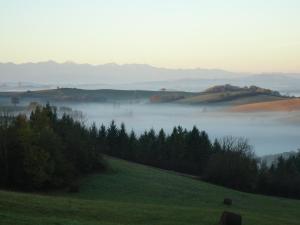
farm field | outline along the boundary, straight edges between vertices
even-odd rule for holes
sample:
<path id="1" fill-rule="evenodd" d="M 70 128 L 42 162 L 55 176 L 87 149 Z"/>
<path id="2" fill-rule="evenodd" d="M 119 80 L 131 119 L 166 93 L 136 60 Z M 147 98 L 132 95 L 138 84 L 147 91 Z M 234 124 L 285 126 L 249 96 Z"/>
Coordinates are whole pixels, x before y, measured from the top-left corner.
<path id="1" fill-rule="evenodd" d="M 240 213 L 243 219 L 243 224 L 270 225 L 295 225 L 300 224 L 300 201 L 294 200 L 257 195 L 235 191 L 196 180 L 190 177 L 175 173 L 111 158 L 107 158 L 110 168 L 107 173 L 90 175 L 82 180 L 79 193 L 58 192 L 45 194 L 35 194 L 0 191 L 0 224 L 22 225 L 29 224 L 64 224 L 81 225 L 85 224 L 120 225 L 151 224 L 160 225 L 217 224 L 221 214 L 225 210 Z M 224 197 L 232 198 L 234 204 L 229 207 L 222 204 Z"/>

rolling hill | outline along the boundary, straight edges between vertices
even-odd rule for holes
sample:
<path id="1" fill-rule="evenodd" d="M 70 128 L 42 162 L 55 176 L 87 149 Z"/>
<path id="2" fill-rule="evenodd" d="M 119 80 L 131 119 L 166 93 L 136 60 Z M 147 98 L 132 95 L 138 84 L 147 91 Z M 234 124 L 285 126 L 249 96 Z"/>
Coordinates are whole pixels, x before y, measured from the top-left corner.
<path id="1" fill-rule="evenodd" d="M 81 191 L 77 193 L 58 192 L 45 194 L 30 194 L 4 191 L 0 191 L 0 224 L 10 225 L 41 224 L 46 225 L 63 224 L 78 225 L 87 224 L 116 225 L 192 225 L 196 224 L 203 225 L 216 224 L 224 209 L 242 214 L 244 225 L 300 225 L 300 201 L 288 199 L 271 197 L 244 193 L 205 183 L 187 176 L 180 175 L 173 172 L 161 170 L 121 160 L 109 158 L 108 161 L 111 167 L 110 171 L 103 174 L 95 174 L 85 178 L 81 182 Z M 233 205 L 229 207 L 222 204 L 224 197 L 233 198 Z"/>
<path id="2" fill-rule="evenodd" d="M 12 96 L 16 96 L 22 100 L 32 100 L 46 102 L 46 101 L 53 102 L 62 102 L 66 101 L 79 102 L 104 102 L 125 101 L 148 100 L 154 95 L 165 95 L 166 91 L 155 91 L 133 90 L 116 90 L 108 89 L 92 90 L 88 90 L 73 88 L 56 88 L 58 89 L 41 90 L 37 91 L 15 92 L 0 92 L 0 97 L 5 98 L 11 98 Z M 191 96 L 195 94 L 190 92 L 175 92 L 166 92 L 170 95 L 179 95 L 185 97 Z"/>
<path id="3" fill-rule="evenodd" d="M 178 103 L 193 104 L 205 104 L 214 103 L 232 105 L 236 105 L 256 102 L 260 102 L 280 100 L 289 98 L 290 97 L 282 96 L 279 92 L 268 89 L 261 88 L 256 86 L 244 87 L 240 87 L 227 84 L 225 85 L 220 85 L 211 87 L 197 95 L 185 97 L 177 101 Z"/>
<path id="4" fill-rule="evenodd" d="M 188 104 L 200 105 L 201 104 L 216 104 L 226 106 L 238 105 L 263 102 L 292 99 L 292 97 L 282 96 L 279 92 L 254 86 L 244 87 L 240 87 L 227 84 L 225 85 L 219 85 L 209 88 L 203 92 L 193 92 L 171 91 L 163 89 L 159 91 L 133 90 L 114 90 L 110 89 L 88 90 L 73 88 L 60 88 L 44 90 L 20 92 L 0 92 L 0 100 L 6 99 L 8 103 L 12 97 L 18 97 L 21 101 L 28 102 L 32 101 L 43 102 L 49 102 L 53 103 L 58 102 L 119 102 L 124 101 L 133 103 L 142 101 L 154 103 L 165 103 Z"/>

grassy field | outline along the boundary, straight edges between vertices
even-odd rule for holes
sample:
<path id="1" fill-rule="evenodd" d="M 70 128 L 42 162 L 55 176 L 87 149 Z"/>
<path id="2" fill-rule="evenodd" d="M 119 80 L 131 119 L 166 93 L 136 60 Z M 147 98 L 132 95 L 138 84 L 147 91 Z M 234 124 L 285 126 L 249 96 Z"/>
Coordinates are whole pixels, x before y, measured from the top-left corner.
<path id="1" fill-rule="evenodd" d="M 0 224 L 8 225 L 29 224 L 53 225 L 63 224 L 72 225 L 91 224 L 114 225 L 188 225 L 217 224 L 223 210 L 228 210 L 242 214 L 244 225 L 293 225 L 300 224 L 300 201 L 249 194 L 231 190 L 198 181 L 175 173 L 152 168 L 116 159 L 108 159 L 111 166 L 110 172 L 92 175 L 82 180 L 80 192 L 73 194 L 61 192 L 44 195 L 38 194 L 27 194 L 12 192 L 0 191 Z M 227 207 L 222 204 L 223 197 L 233 198 L 233 206 Z"/>
<path id="2" fill-rule="evenodd" d="M 202 93 L 198 95 L 181 99 L 177 101 L 178 103 L 189 104 L 204 104 L 215 103 L 219 103 L 227 105 L 236 105 L 252 103 L 263 102 L 268 101 L 285 100 L 288 98 L 286 97 L 271 95 L 257 93 L 241 92 L 222 92 L 220 93 Z"/>

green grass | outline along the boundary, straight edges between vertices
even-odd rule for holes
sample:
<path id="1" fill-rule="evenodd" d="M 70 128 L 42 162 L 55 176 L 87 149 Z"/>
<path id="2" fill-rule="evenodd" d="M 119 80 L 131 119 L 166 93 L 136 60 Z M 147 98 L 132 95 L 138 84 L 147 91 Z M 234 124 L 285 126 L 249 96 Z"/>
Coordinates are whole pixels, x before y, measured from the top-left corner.
<path id="1" fill-rule="evenodd" d="M 110 172 L 92 175 L 83 179 L 80 193 L 72 194 L 62 192 L 45 195 L 37 194 L 27 194 L 12 192 L 0 191 L 0 224 L 11 224 L 15 225 L 22 224 L 68 224 L 72 225 L 91 224 L 114 225 L 186 225 L 217 224 L 223 210 L 228 210 L 242 214 L 244 225 L 293 225 L 300 224 L 300 201 L 249 194 L 231 190 L 209 184 L 170 172 L 160 170 L 116 159 L 108 159 L 111 168 Z M 223 197 L 233 198 L 233 206 L 227 207 L 222 204 Z"/>

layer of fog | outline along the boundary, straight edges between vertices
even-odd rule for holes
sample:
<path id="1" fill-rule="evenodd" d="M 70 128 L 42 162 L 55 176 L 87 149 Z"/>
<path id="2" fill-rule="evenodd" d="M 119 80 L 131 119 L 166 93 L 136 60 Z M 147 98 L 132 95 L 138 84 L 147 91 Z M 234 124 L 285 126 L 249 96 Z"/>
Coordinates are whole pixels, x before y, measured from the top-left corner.
<path id="1" fill-rule="evenodd" d="M 65 103 L 64 105 L 83 112 L 85 118 L 85 122 L 89 125 L 94 121 L 98 127 L 102 124 L 108 126 L 113 119 L 119 125 L 124 122 L 128 131 L 134 130 L 138 135 L 143 132 L 152 128 L 158 131 L 161 127 L 167 132 L 171 132 L 173 127 L 179 125 L 190 130 L 195 124 L 199 129 L 207 131 L 211 139 L 218 138 L 229 135 L 247 138 L 258 156 L 296 150 L 300 147 L 300 112 L 286 113 L 234 113 L 226 112 L 221 108 L 216 108 L 196 106 L 170 105 L 160 104 L 162 105 L 146 104 L 101 104 L 97 103 L 75 104 Z"/>

